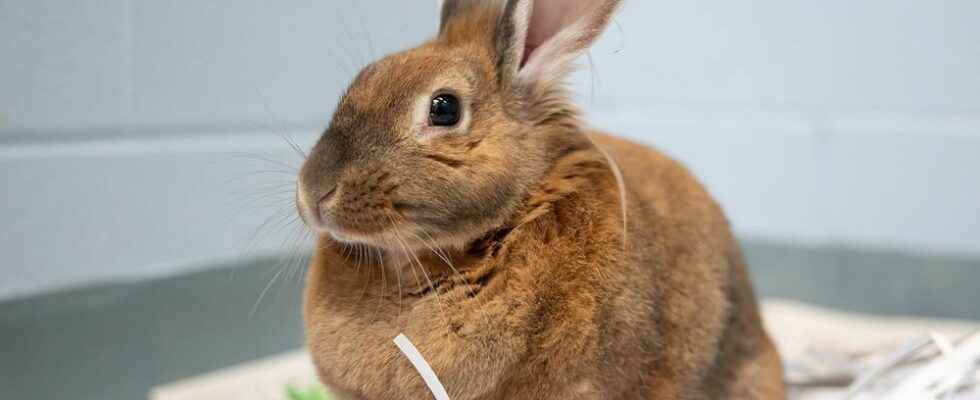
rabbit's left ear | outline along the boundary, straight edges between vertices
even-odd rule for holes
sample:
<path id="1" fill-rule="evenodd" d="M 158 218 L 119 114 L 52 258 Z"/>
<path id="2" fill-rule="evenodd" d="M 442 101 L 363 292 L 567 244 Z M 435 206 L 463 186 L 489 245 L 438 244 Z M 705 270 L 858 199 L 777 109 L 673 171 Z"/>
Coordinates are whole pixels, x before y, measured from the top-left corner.
<path id="1" fill-rule="evenodd" d="M 498 28 L 496 42 L 504 77 L 513 79 L 515 84 L 547 84 L 563 79 L 567 74 L 575 59 L 584 53 L 603 33 L 623 0 L 562 1 L 546 0 L 507 0 Z"/>

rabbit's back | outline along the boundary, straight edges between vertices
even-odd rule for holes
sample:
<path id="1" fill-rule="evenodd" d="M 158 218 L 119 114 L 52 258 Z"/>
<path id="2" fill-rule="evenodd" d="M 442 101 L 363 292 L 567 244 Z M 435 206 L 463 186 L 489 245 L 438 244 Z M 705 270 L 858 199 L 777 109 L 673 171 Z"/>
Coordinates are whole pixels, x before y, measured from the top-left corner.
<path id="1" fill-rule="evenodd" d="M 658 150 L 610 135 L 595 132 L 590 134 L 591 139 L 621 172 L 627 207 L 625 212 L 628 244 L 625 250 L 627 268 L 650 284 L 646 300 L 654 304 L 652 312 L 656 328 L 657 346 L 662 353 L 652 376 L 688 377 L 684 379 L 654 379 L 653 391 L 659 399 L 666 393 L 675 393 L 678 397 L 737 398 L 783 398 L 779 357 L 763 328 L 756 301 L 741 252 L 722 210 L 703 186 L 684 166 Z"/>

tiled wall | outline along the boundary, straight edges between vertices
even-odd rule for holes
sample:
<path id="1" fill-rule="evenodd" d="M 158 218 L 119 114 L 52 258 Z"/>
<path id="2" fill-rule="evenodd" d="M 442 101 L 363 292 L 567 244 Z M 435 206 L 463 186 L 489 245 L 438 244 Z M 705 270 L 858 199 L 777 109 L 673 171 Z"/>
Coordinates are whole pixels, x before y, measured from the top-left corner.
<path id="1" fill-rule="evenodd" d="M 0 216 L 8 237 L 0 241 L 0 298 L 99 280 L 142 277 L 204 267 L 215 259 L 240 256 L 257 226 L 276 209 L 247 204 L 271 202 L 288 210 L 289 193 L 274 193 L 287 176 L 267 171 L 279 168 L 236 154 L 251 153 L 296 162 L 275 132 L 286 131 L 308 146 L 324 125 L 340 91 L 359 66 L 371 58 L 421 40 L 436 29 L 431 1 L 366 0 L 362 1 L 121 1 L 0 0 L 0 180 L 5 188 Z M 574 83 L 595 124 L 661 147 L 689 164 L 718 195 L 741 234 L 807 244 L 831 242 L 932 252 L 980 253 L 980 50 L 980 3 L 970 0 L 827 0 L 674 1 L 630 0 L 616 25 L 591 54 L 594 66 L 575 75 Z M 277 250 L 288 235 L 269 228 L 254 249 Z"/>

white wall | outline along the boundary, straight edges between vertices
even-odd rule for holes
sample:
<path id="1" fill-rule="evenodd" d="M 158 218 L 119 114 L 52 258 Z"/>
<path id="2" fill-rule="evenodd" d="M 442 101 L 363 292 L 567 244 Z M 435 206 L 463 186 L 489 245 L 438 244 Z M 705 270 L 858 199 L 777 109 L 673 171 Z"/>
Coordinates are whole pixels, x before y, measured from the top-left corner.
<path id="1" fill-rule="evenodd" d="M 251 171 L 277 168 L 233 154 L 242 151 L 297 162 L 275 132 L 286 131 L 308 146 L 325 124 L 340 91 L 359 66 L 370 59 L 421 40 L 435 29 L 435 13 L 428 1 L 367 0 L 359 1 L 104 1 L 0 0 L 0 181 L 5 189 L 0 214 L 7 237 L 0 241 L 0 298 L 99 280 L 142 277 L 198 267 L 215 258 L 240 256 L 254 230 L 272 211 L 247 204 L 247 195 L 288 176 Z M 828 0 L 674 1 L 631 0 L 612 31 L 592 53 L 596 71 L 583 70 L 574 81 L 595 125 L 659 146 L 688 163 L 721 199 L 741 234 L 811 244 L 832 242 L 933 252 L 980 253 L 980 184 L 980 25 L 980 3 L 972 0 Z M 269 229 L 256 251 L 277 249 L 286 236 Z M 288 211 L 289 194 L 271 194 L 269 198 Z"/>

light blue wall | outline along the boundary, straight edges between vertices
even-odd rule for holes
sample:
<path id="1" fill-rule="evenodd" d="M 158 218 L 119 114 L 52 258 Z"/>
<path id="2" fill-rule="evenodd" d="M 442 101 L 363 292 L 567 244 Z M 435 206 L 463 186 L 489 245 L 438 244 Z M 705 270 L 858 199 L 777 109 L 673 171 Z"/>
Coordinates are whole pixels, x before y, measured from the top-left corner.
<path id="1" fill-rule="evenodd" d="M 252 171 L 275 169 L 233 153 L 256 153 L 296 162 L 275 132 L 286 131 L 308 146 L 325 124 L 343 86 L 365 61 L 419 41 L 436 29 L 432 1 L 371 0 L 353 1 L 124 1 L 0 0 L 0 181 L 5 189 L 0 215 L 9 237 L 0 242 L 0 298 L 99 280 L 142 277 L 200 267 L 217 258 L 239 257 L 256 227 L 276 208 L 250 206 L 245 192 L 267 192 L 285 176 Z M 593 124 L 658 146 L 688 163 L 717 194 L 742 235 L 813 244 L 833 242 L 931 252 L 980 253 L 980 73 L 980 3 L 972 0 L 824 0 L 669 1 L 629 0 L 615 27 L 591 53 L 595 70 L 585 68 L 572 79 Z M 287 235 L 270 228 L 253 247 L 257 252 L 277 250 Z M 288 209 L 289 194 L 257 198 Z"/>
<path id="2" fill-rule="evenodd" d="M 0 5 L 0 45 L 5 59 L 0 65 L 0 108 L 6 116 L 3 138 L 32 139 L 185 134 L 216 130 L 230 133 L 263 128 L 272 121 L 305 129 L 319 126 L 326 119 L 340 90 L 360 65 L 383 52 L 415 43 L 433 30 L 433 6 L 424 7 L 401 1 L 273 1 L 251 0 L 194 1 L 146 1 L 100 0 L 77 2 L 58 0 L 1 0 Z"/>

